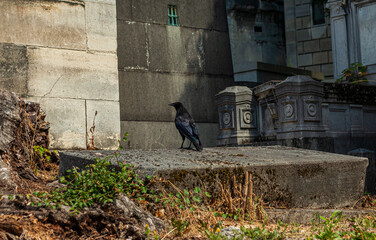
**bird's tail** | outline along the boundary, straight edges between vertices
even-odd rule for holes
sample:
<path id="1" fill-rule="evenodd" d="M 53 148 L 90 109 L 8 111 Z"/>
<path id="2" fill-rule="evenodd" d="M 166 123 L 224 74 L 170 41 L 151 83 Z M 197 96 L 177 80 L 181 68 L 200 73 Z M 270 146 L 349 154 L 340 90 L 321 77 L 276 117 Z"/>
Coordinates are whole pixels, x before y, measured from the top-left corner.
<path id="1" fill-rule="evenodd" d="M 203 149 L 201 142 L 199 138 L 195 139 L 192 141 L 192 142 L 197 150 L 198 151 L 202 151 Z"/>

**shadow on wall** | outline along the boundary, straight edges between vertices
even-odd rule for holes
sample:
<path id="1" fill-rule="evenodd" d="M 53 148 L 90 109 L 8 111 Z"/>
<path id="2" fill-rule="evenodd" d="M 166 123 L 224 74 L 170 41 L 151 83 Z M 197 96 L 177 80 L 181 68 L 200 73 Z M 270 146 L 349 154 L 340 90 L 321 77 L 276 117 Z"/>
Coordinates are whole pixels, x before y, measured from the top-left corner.
<path id="1" fill-rule="evenodd" d="M 179 86 L 180 92 L 178 101 L 182 102 L 187 109 L 191 114 L 198 126 L 201 141 L 205 147 L 211 147 L 216 146 L 216 141 L 218 134 L 218 114 L 215 102 L 215 95 L 227 87 L 234 84 L 233 77 L 230 44 L 228 32 L 226 13 L 226 0 L 216 0 L 214 1 L 209 1 L 212 5 L 209 11 L 212 17 L 212 21 L 206 23 L 205 29 L 193 30 L 186 39 L 182 38 L 181 47 L 186 57 L 185 59 L 186 72 L 195 74 L 190 75 L 183 83 L 178 79 L 174 79 Z M 180 28 L 179 35 L 184 31 L 184 28 Z M 170 28 L 179 29 L 175 27 L 167 27 Z"/>

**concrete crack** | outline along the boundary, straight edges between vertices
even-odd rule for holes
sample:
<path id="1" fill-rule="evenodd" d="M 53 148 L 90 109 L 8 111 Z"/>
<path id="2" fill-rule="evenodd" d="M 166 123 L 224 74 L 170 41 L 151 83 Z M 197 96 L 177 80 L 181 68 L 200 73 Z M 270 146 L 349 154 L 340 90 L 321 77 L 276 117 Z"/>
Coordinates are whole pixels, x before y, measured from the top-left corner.
<path id="1" fill-rule="evenodd" d="M 51 93 L 55 86 L 60 80 L 63 76 L 62 74 L 55 82 L 48 92 L 41 97 L 45 97 Z"/>

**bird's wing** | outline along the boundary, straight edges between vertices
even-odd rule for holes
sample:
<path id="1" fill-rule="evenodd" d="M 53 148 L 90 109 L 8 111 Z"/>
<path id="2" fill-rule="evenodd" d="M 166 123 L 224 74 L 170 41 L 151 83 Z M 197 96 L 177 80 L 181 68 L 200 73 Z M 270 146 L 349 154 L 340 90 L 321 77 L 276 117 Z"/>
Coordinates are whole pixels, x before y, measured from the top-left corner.
<path id="1" fill-rule="evenodd" d="M 177 128 L 181 133 L 187 137 L 189 136 L 193 136 L 192 126 L 191 128 L 189 120 L 184 118 L 185 117 L 179 116 L 175 118 L 175 124 Z"/>
<path id="2" fill-rule="evenodd" d="M 198 138 L 198 130 L 195 123 L 193 119 L 190 119 L 189 124 L 193 132 L 194 136 L 197 136 Z"/>

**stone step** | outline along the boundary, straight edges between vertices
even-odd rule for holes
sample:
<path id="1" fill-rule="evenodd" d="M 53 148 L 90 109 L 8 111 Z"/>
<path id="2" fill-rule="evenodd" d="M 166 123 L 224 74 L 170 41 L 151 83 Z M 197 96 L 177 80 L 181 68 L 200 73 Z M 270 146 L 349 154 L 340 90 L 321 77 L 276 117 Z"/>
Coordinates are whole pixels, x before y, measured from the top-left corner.
<path id="1" fill-rule="evenodd" d="M 59 176 L 63 176 L 66 170 L 71 169 L 75 166 L 82 169 L 87 165 L 94 162 L 94 159 L 108 157 L 115 164 L 120 161 L 135 165 L 137 170 L 141 174 L 157 175 L 169 180 L 181 189 L 193 189 L 196 185 L 206 189 L 214 194 L 219 193 L 219 181 L 225 186 L 231 187 L 230 183 L 235 176 L 237 182 L 243 182 L 246 170 L 252 174 L 254 193 L 270 203 L 277 202 L 289 207 L 300 208 L 334 208 L 350 206 L 356 202 L 363 194 L 365 181 L 366 170 L 368 159 L 364 158 L 303 149 L 279 146 L 256 146 L 254 147 L 239 147 L 205 148 L 201 153 L 193 150 L 168 149 L 146 150 L 129 150 L 119 151 L 116 157 L 113 151 L 66 151 L 60 152 L 60 163 Z"/>

